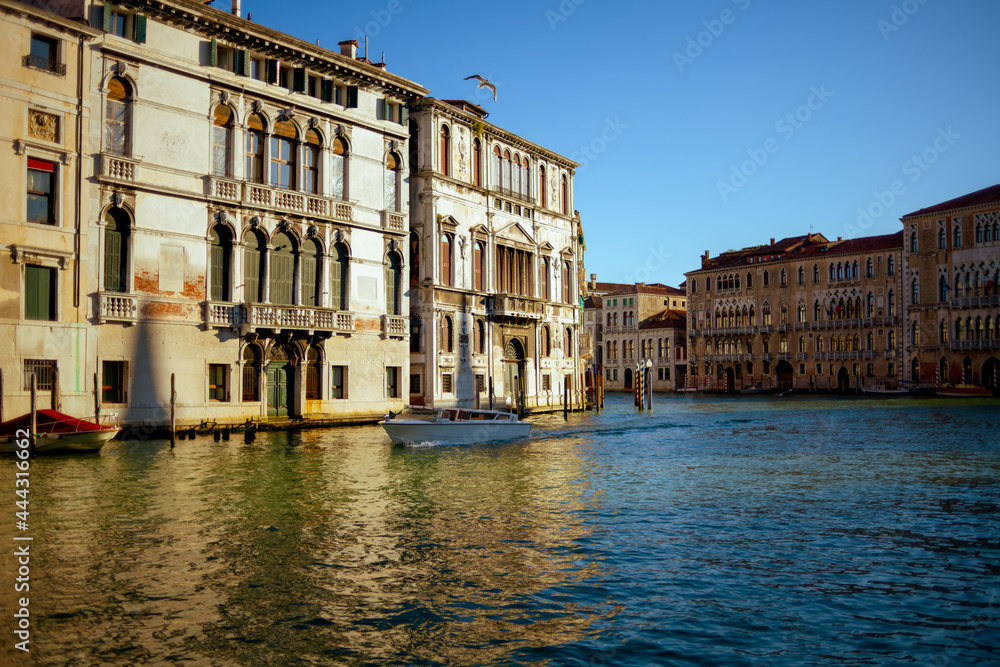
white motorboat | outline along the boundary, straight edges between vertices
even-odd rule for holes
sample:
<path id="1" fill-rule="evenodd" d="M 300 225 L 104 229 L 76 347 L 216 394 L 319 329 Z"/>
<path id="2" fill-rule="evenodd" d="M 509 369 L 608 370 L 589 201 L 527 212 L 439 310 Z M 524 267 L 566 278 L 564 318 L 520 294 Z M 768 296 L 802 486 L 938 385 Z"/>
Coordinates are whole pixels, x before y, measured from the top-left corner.
<path id="1" fill-rule="evenodd" d="M 458 409 L 434 409 L 410 407 L 398 414 L 390 412 L 381 424 L 394 444 L 429 442 L 438 442 L 456 444 L 470 444 L 522 438 L 529 436 L 531 423 L 520 421 L 517 414 L 496 410 Z"/>
<path id="2" fill-rule="evenodd" d="M 891 388 L 884 385 L 873 385 L 871 386 L 862 386 L 860 389 L 863 393 L 872 395 L 893 396 L 909 395 L 916 392 L 916 388 L 904 387 L 899 387 Z"/>

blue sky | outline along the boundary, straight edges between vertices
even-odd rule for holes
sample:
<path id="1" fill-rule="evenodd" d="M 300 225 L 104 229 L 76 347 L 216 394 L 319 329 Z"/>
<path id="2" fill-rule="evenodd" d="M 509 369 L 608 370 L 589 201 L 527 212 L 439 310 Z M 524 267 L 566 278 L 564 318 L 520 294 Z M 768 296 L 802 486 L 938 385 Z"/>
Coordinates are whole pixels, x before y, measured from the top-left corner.
<path id="1" fill-rule="evenodd" d="M 993 0 L 841 0 L 837 2 L 737 0 L 643 2 L 631 0 L 523 0 L 448 2 L 389 0 L 340 2 L 243 0 L 254 21 L 335 50 L 339 41 L 369 35 L 371 56 L 377 61 L 384 50 L 389 71 L 421 83 L 437 98 L 465 98 L 483 104 L 494 123 L 584 164 L 576 176 L 576 208 L 581 212 L 587 244 L 586 270 L 607 281 L 680 283 L 684 272 L 698 268 L 701 254 L 766 243 L 769 239 L 820 231 L 829 238 L 894 233 L 903 214 L 1000 182 L 1000 3 Z M 465 76 L 481 74 L 498 84 L 498 102 L 485 98 Z M 228 10 L 229 0 L 216 0 L 215 6 Z"/>

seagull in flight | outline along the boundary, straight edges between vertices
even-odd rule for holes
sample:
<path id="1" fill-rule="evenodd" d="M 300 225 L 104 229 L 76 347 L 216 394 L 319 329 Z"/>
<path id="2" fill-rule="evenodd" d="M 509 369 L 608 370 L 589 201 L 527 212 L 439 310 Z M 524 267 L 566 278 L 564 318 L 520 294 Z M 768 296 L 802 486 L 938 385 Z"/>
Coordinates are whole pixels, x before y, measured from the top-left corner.
<path id="1" fill-rule="evenodd" d="M 479 81 L 478 88 L 486 88 L 492 91 L 494 101 L 498 100 L 497 99 L 497 95 L 496 86 L 481 76 L 477 74 L 465 78 L 465 80 L 475 79 Z"/>

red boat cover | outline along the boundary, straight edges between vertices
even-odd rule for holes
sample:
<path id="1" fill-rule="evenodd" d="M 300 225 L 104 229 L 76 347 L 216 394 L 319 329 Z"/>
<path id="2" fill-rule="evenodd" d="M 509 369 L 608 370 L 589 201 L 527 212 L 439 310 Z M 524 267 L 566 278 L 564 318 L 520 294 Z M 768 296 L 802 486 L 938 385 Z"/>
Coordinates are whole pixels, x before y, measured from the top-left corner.
<path id="1" fill-rule="evenodd" d="M 36 428 L 38 433 L 74 433 L 82 431 L 102 431 L 107 429 L 92 421 L 77 418 L 54 410 L 43 409 L 36 412 Z M 0 424 L 0 437 L 12 437 L 16 435 L 16 430 L 30 430 L 31 417 L 29 413 Z"/>

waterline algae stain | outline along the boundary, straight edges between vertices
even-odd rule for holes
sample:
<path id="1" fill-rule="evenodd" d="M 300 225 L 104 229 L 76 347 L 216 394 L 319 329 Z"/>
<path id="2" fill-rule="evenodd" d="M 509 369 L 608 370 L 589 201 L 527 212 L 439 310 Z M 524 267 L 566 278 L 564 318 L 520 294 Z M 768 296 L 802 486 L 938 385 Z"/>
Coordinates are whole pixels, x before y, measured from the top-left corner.
<path id="1" fill-rule="evenodd" d="M 707 665 L 984 664 L 1000 662 L 1000 540 L 1000 414 L 996 401 L 658 398 L 653 412 L 635 414 L 629 398 L 611 397 L 601 414 L 534 418 L 532 438 L 514 443 L 393 448 L 379 426 L 288 434 L 262 433 L 254 443 L 137 441 L 112 442 L 99 456 L 39 458 L 32 463 L 32 654 L 20 658 L 6 642 L 2 659 L 47 664 L 125 665 L 179 661 L 208 665 L 299 664 Z M 13 462 L 0 460 L 0 489 L 13 495 Z M 11 619 L 16 601 L 0 595 L 0 614 Z M 14 567 L 7 548 L 0 567 Z"/>

